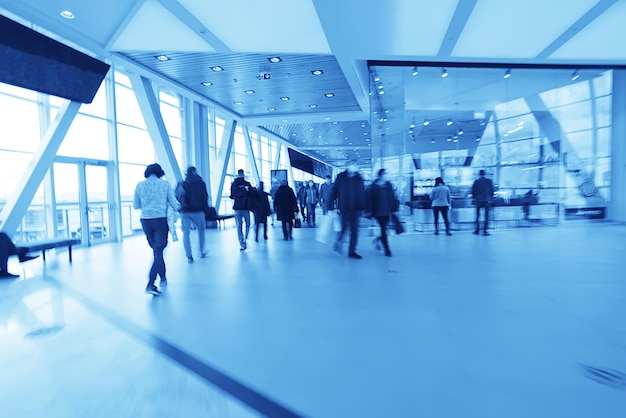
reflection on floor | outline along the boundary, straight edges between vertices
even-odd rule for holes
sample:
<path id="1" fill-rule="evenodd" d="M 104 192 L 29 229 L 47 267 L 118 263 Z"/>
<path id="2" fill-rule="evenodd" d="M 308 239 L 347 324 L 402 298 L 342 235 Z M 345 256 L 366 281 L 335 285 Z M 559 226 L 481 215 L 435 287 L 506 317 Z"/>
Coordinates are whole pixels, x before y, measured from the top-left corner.
<path id="1" fill-rule="evenodd" d="M 626 394 L 626 258 L 624 254 L 626 224 L 565 222 L 555 227 L 497 230 L 485 238 L 464 230 L 450 237 L 428 233 L 391 235 L 392 258 L 375 249 L 368 229 L 363 227 L 358 250 L 364 259 L 354 260 L 315 240 L 315 228 L 296 229 L 293 241 L 283 241 L 279 226 L 270 229 L 268 241 L 250 239 L 247 252 L 239 251 L 234 227 L 208 231 L 209 257 L 188 265 L 181 242 L 170 242 L 166 252 L 169 285 L 161 298 L 143 294 L 151 253 L 143 236 L 128 238 L 122 243 L 75 249 L 73 265 L 63 253 L 21 264 L 12 259 L 9 268 L 23 277 L 17 280 L 0 280 L 0 417 L 256 417 L 259 409 L 269 416 L 353 417 L 623 417 Z"/>

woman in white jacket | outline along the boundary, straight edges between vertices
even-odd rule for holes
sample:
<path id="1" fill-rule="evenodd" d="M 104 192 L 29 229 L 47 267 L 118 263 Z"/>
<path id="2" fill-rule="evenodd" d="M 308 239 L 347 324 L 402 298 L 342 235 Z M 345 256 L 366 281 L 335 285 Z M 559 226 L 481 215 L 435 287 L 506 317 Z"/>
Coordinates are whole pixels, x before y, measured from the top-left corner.
<path id="1" fill-rule="evenodd" d="M 430 193 L 431 205 L 434 215 L 435 236 L 439 234 L 439 230 L 438 223 L 439 213 L 441 213 L 445 224 L 446 232 L 448 236 L 452 235 L 450 231 L 450 224 L 448 216 L 448 212 L 451 207 L 451 196 L 449 188 L 445 184 L 441 177 L 437 177 L 435 181 L 435 186 Z"/>

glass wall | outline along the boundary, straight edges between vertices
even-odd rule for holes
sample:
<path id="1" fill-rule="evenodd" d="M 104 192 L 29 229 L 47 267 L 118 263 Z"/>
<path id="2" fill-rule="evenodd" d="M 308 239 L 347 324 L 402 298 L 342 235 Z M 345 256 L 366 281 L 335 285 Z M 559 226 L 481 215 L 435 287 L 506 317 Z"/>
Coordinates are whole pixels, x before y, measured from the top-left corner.
<path id="1" fill-rule="evenodd" d="M 508 78 L 503 77 L 505 68 L 452 67 L 447 69 L 448 77 L 443 78 L 441 67 L 419 67 L 419 75 L 412 76 L 414 65 L 406 66 L 376 66 L 370 68 L 372 108 L 387 115 L 385 122 L 377 118 L 371 124 L 387 135 L 374 142 L 387 165 L 399 177 L 412 176 L 411 199 L 418 200 L 429 192 L 436 177 L 441 176 L 460 198 L 470 197 L 470 188 L 480 169 L 484 169 L 497 186 L 497 197 L 508 203 L 529 193 L 536 197 L 539 204 L 557 204 L 561 215 L 570 215 L 587 208 L 605 208 L 610 198 L 612 71 L 608 69 L 583 69 L 576 71 L 560 68 L 513 68 Z M 378 94 L 388 80 L 400 80 L 404 94 Z M 407 154 L 397 153 L 398 149 L 406 150 L 415 164 L 401 166 L 387 163 L 390 158 L 403 159 Z"/>

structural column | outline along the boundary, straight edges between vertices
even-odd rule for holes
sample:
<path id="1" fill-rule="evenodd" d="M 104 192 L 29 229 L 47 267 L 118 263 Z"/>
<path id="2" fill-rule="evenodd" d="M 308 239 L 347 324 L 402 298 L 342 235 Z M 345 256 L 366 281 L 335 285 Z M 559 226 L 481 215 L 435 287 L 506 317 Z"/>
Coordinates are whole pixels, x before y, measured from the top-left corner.
<path id="1" fill-rule="evenodd" d="M 626 222 L 626 92 L 626 70 L 617 70 L 613 70 L 612 109 L 611 162 L 611 195 L 608 209 L 607 218 L 611 220 L 622 222 Z"/>

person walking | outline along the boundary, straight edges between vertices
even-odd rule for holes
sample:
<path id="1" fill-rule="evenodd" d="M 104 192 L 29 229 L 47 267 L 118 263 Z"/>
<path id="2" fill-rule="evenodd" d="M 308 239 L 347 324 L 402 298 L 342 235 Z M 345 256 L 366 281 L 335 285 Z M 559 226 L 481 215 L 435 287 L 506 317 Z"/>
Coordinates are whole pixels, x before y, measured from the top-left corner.
<path id="1" fill-rule="evenodd" d="M 233 206 L 237 229 L 239 244 L 240 242 L 240 250 L 243 251 L 247 249 L 247 240 L 250 228 L 250 210 L 252 210 L 254 191 L 252 185 L 245 178 L 243 169 L 238 169 L 237 176 L 231 185 L 231 191 L 230 198 L 234 200 Z M 245 222 L 245 231 L 243 225 Z"/>
<path id="2" fill-rule="evenodd" d="M 277 220 L 281 221 L 284 240 L 289 240 L 293 239 L 292 230 L 293 232 L 293 223 L 295 215 L 299 210 L 296 196 L 292 188 L 288 185 L 286 180 L 281 180 L 281 184 L 276 192 L 273 204 Z"/>
<path id="3" fill-rule="evenodd" d="M 445 184 L 442 177 L 437 177 L 435 180 L 435 187 L 430 191 L 431 206 L 433 211 L 434 219 L 435 235 L 439 235 L 439 225 L 438 223 L 439 215 L 441 212 L 444 222 L 446 231 L 446 235 L 451 236 L 448 212 L 451 207 L 451 194 L 449 189 Z"/>
<path id="4" fill-rule="evenodd" d="M 351 160 L 348 164 L 347 168 L 337 176 L 331 196 L 332 199 L 337 199 L 337 207 L 340 213 L 341 223 L 341 229 L 334 244 L 334 250 L 339 251 L 343 237 L 348 230 L 350 234 L 348 253 L 348 258 L 359 259 L 363 257 L 356 252 L 360 217 L 362 212 L 366 207 L 365 189 L 363 177 L 358 173 L 359 167 L 357 160 Z"/>
<path id="5" fill-rule="evenodd" d="M 327 215 L 328 212 L 335 209 L 335 201 L 331 198 L 333 185 L 330 175 L 325 175 L 325 182 L 321 184 L 319 192 L 320 206 L 322 207 L 323 215 Z"/>
<path id="6" fill-rule="evenodd" d="M 162 287 L 167 285 L 166 268 L 163 252 L 167 244 L 168 234 L 167 207 L 171 206 L 174 210 L 180 210 L 180 204 L 176 198 L 172 187 L 162 179 L 165 173 L 159 164 L 149 164 L 144 173 L 145 180 L 137 184 L 134 195 L 134 209 L 141 210 L 140 221 L 148 242 L 153 251 L 153 261 L 149 273 L 149 279 L 145 292 L 157 296 L 162 295 L 155 284 L 156 278 L 160 276 L 160 283 Z"/>
<path id="7" fill-rule="evenodd" d="M 0 232 L 0 278 L 16 278 L 20 276 L 17 274 L 13 274 L 8 271 L 8 258 L 12 255 L 17 255 L 20 263 L 28 261 L 40 257 L 29 255 L 26 247 L 18 247 L 5 232 Z"/>
<path id="8" fill-rule="evenodd" d="M 193 224 L 198 233 L 199 249 L 200 258 L 206 258 L 208 254 L 206 249 L 205 238 L 206 227 L 205 210 L 208 206 L 208 194 L 206 184 L 198 173 L 195 167 L 191 166 L 187 168 L 185 180 L 178 185 L 176 191 L 176 195 L 181 205 L 180 209 L 183 235 L 183 244 L 188 263 L 193 263 L 194 261 L 190 237 Z"/>
<path id="9" fill-rule="evenodd" d="M 309 180 L 309 181 L 304 193 L 304 199 L 306 207 L 306 212 L 307 216 L 306 220 L 309 227 L 315 227 L 316 216 L 315 215 L 316 208 L 319 201 L 319 192 L 313 180 Z"/>
<path id="10" fill-rule="evenodd" d="M 260 180 L 255 196 L 254 214 L 255 226 L 255 241 L 258 242 L 259 228 L 261 224 L 263 227 L 263 236 L 264 240 L 268 240 L 267 231 L 267 221 L 271 211 L 269 200 L 270 193 L 265 192 L 264 187 L 264 182 Z"/>
<path id="11" fill-rule="evenodd" d="M 388 240 L 387 227 L 391 214 L 398 211 L 399 207 L 399 201 L 396 196 L 392 184 L 386 179 L 386 170 L 382 168 L 378 171 L 376 180 L 367 188 L 367 212 L 377 220 L 381 230 L 380 241 L 384 249 L 385 255 L 389 257 L 392 255 L 390 249 Z"/>
<path id="12" fill-rule="evenodd" d="M 300 212 L 302 217 L 302 221 L 305 221 L 307 219 L 306 202 L 306 190 L 308 186 L 307 182 L 302 182 L 301 186 L 298 188 L 297 195 L 297 202 L 299 205 Z"/>
<path id="13" fill-rule="evenodd" d="M 489 219 L 489 212 L 494 193 L 494 187 L 491 179 L 486 178 L 485 170 L 481 169 L 479 172 L 479 178 L 474 181 L 472 188 L 472 194 L 476 207 L 476 217 L 474 234 L 478 235 L 480 232 L 480 225 L 479 221 L 481 209 L 484 209 L 484 214 L 483 235 L 485 236 L 489 235 L 488 231 Z"/>

